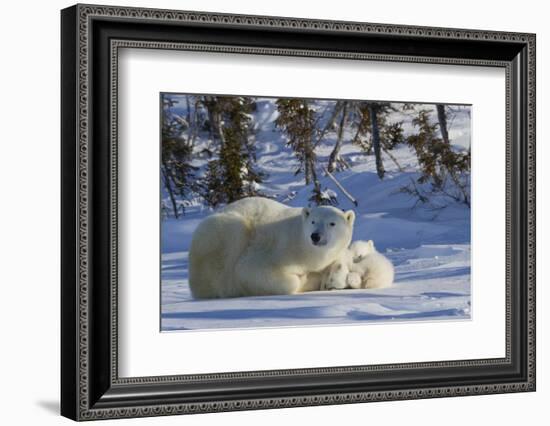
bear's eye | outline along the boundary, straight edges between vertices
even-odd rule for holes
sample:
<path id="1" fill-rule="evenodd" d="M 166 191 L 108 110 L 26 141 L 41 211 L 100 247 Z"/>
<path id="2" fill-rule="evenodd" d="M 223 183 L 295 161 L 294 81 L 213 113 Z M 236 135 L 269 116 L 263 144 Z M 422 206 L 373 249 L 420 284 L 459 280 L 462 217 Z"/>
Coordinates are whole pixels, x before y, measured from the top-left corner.
<path id="1" fill-rule="evenodd" d="M 333 221 L 331 224 L 330 222 L 330 226 L 333 226 L 334 228 L 335 224 Z"/>
<path id="2" fill-rule="evenodd" d="M 315 221 L 310 222 L 313 224 L 315 224 Z"/>

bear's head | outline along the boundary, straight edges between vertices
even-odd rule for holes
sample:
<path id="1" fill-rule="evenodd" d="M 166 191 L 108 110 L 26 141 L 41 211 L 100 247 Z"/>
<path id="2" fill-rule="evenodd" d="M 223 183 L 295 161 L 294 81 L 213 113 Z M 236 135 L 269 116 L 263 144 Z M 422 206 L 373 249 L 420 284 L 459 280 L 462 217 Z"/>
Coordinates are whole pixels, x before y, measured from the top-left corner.
<path id="1" fill-rule="evenodd" d="M 359 240 L 352 243 L 349 248 L 354 263 L 358 263 L 364 258 L 369 255 L 376 252 L 376 248 L 375 248 L 373 240 L 363 241 Z"/>
<path id="2" fill-rule="evenodd" d="M 329 206 L 322 206 L 311 208 L 303 208 L 302 213 L 303 231 L 306 242 L 314 247 L 321 248 L 325 250 L 338 251 L 348 247 L 351 241 L 355 216 L 354 212 L 350 210 L 345 212 Z"/>

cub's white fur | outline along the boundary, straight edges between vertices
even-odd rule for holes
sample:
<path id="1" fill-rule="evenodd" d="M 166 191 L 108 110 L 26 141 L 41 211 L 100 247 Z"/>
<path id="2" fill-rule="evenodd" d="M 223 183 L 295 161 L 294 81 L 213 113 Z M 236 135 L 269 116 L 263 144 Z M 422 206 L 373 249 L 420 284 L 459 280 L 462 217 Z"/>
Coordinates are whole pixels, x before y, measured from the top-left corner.
<path id="1" fill-rule="evenodd" d="M 272 200 L 260 197 L 249 197 L 230 204 L 221 211 L 204 219 L 194 232 L 189 253 L 190 275 L 189 283 L 194 298 L 210 298 L 286 294 L 291 294 L 320 289 L 321 272 L 337 259 L 350 244 L 355 216 L 353 211 L 344 212 L 332 207 L 292 208 Z"/>
<path id="2" fill-rule="evenodd" d="M 374 244 L 373 240 L 364 241 L 358 240 L 352 243 L 349 248 L 349 252 L 351 252 L 353 262 L 357 262 L 367 255 L 377 252 Z"/>
<path id="3" fill-rule="evenodd" d="M 352 244 L 349 249 L 342 252 L 340 258 L 333 262 L 322 277 L 321 290 L 341 289 L 352 288 L 356 289 L 363 288 L 369 289 L 390 287 L 394 279 L 394 269 L 392 263 L 384 256 L 376 251 L 373 241 L 357 241 Z"/>

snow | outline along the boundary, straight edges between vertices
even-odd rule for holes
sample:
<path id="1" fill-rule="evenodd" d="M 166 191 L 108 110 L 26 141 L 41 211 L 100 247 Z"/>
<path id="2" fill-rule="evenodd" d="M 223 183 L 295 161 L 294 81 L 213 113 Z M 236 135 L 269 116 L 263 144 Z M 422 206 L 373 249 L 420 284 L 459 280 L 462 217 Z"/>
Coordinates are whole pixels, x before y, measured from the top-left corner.
<path id="1" fill-rule="evenodd" d="M 197 329 L 211 329 L 345 324 L 369 321 L 387 321 L 465 319 L 470 317 L 470 252 L 468 244 L 460 245 L 440 245 L 422 246 L 416 249 L 395 251 L 387 254 L 396 266 L 396 284 L 389 289 L 363 290 L 322 291 L 295 295 L 279 296 L 246 297 L 229 299 L 193 300 L 190 294 L 186 279 L 187 252 L 178 252 L 163 256 L 162 331 Z"/>
<path id="2" fill-rule="evenodd" d="M 338 201 L 338 208 L 355 210 L 354 240 L 374 240 L 376 247 L 394 263 L 396 273 L 394 286 L 389 289 L 324 291 L 284 296 L 245 297 L 230 299 L 193 300 L 188 287 L 188 252 L 192 233 L 201 220 L 214 212 L 196 199 L 185 204 L 185 216 L 179 219 L 167 218 L 161 222 L 161 327 L 162 331 L 348 324 L 362 324 L 372 322 L 462 320 L 470 318 L 470 209 L 462 204 L 445 202 L 445 208 L 416 204 L 416 200 L 399 190 L 418 176 L 415 154 L 403 144 L 392 151 L 402 170 L 384 155 L 385 176 L 382 181 L 377 176 L 373 156 L 367 156 L 348 142 L 343 145 L 341 155 L 351 167 L 333 174 L 349 193 L 359 201 L 355 207 L 329 178 L 318 172 L 323 193 Z M 258 187 L 264 194 L 290 206 L 307 206 L 312 187 L 305 185 L 302 174 L 295 175 L 298 164 L 283 135 L 273 127 L 278 113 L 272 99 L 258 99 L 254 118 L 258 168 L 269 176 Z M 453 145 L 460 149 L 468 149 L 470 139 L 470 108 L 461 106 L 454 108 L 449 130 Z M 337 135 L 332 131 L 316 149 L 319 163 L 325 165 Z M 410 120 L 404 123 L 405 135 L 412 130 L 411 117 L 397 112 L 392 120 Z M 195 159 L 194 166 L 204 167 L 206 159 Z M 435 110 L 435 106 L 423 105 L 420 107 Z M 183 101 L 176 105 L 181 114 Z M 205 147 L 210 141 L 198 139 Z M 351 130 L 344 140 L 349 141 L 352 136 Z"/>

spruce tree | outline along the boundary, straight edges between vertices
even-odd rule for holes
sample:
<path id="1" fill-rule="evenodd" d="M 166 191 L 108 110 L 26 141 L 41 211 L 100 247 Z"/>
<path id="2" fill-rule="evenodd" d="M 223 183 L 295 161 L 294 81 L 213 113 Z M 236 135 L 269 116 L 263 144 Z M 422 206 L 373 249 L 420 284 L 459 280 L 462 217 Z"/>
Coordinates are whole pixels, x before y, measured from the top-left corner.
<path id="1" fill-rule="evenodd" d="M 437 114 L 438 118 L 438 122 L 440 130 L 441 135 L 443 140 L 446 144 L 449 144 L 449 138 L 447 124 L 447 115 L 445 105 L 441 104 L 437 104 L 436 107 Z"/>
<path id="2" fill-rule="evenodd" d="M 418 128 L 418 133 L 411 135 L 407 138 L 407 144 L 414 149 L 418 159 L 421 173 L 414 185 L 404 188 L 404 191 L 414 194 L 423 202 L 428 202 L 433 195 L 442 195 L 470 206 L 469 183 L 470 161 L 470 151 L 458 151 L 453 149 L 449 141 L 446 127 L 441 133 L 442 137 L 438 137 L 438 128 L 441 124 L 440 110 L 436 108 L 438 115 L 438 123 L 432 123 L 429 110 L 423 109 L 418 112 L 418 116 L 413 119 L 413 125 Z M 420 185 L 429 184 L 428 189 L 423 189 L 416 184 Z"/>
<path id="3" fill-rule="evenodd" d="M 222 168 L 219 160 L 212 160 L 208 162 L 204 179 L 202 181 L 203 190 L 201 191 L 204 199 L 209 206 L 214 207 L 224 203 L 225 199 L 223 189 L 223 185 Z"/>
<path id="4" fill-rule="evenodd" d="M 309 199 L 317 204 L 323 204 L 323 199 L 321 189 L 316 170 L 316 155 L 314 149 L 314 137 L 316 133 L 315 122 L 315 112 L 310 106 L 308 100 L 296 98 L 282 98 L 277 100 L 277 107 L 279 115 L 275 122 L 277 127 L 281 129 L 287 135 L 288 139 L 287 143 L 293 150 L 299 162 L 299 167 L 294 174 L 303 173 L 306 185 L 313 184 L 312 197 Z"/>
<path id="5" fill-rule="evenodd" d="M 381 104 L 376 103 L 369 103 L 368 106 L 371 124 L 372 143 L 374 151 L 375 156 L 376 168 L 379 179 L 383 179 L 385 172 L 381 155 L 381 149 L 380 132 L 378 119 L 378 115 L 382 110 Z"/>
<path id="6" fill-rule="evenodd" d="M 162 181 L 170 199 L 174 216 L 178 219 L 180 212 L 180 205 L 177 199 L 185 199 L 196 189 L 195 178 L 196 167 L 192 166 L 193 148 L 189 140 L 186 136 L 189 126 L 188 121 L 169 110 L 176 102 L 168 96 L 163 97 L 163 117 L 161 137 L 161 165 Z M 181 212 L 184 213 L 183 205 L 181 205 Z"/>
<path id="7" fill-rule="evenodd" d="M 340 151 L 344 140 L 344 132 L 347 124 L 348 118 L 348 108 L 351 101 L 338 101 L 335 106 L 335 110 L 341 110 L 339 124 L 337 132 L 337 136 L 335 144 L 328 161 L 327 170 L 332 173 L 336 169 L 338 168 L 342 169 L 350 167 L 340 155 Z"/>
<path id="8" fill-rule="evenodd" d="M 232 128 L 227 128 L 223 130 L 224 133 L 225 143 L 221 148 L 219 161 L 221 168 L 221 174 L 223 185 L 223 192 L 225 196 L 225 202 L 228 203 L 235 201 L 241 198 L 245 195 L 243 189 L 243 168 L 244 164 L 242 152 L 242 147 L 239 132 Z"/>
<path id="9" fill-rule="evenodd" d="M 250 114 L 255 110 L 255 103 L 250 97 L 239 97 L 209 96 L 202 99 L 208 112 L 211 133 L 218 142 L 218 151 L 219 157 L 210 161 L 206 172 L 203 195 L 208 204 L 214 207 L 220 204 L 232 202 L 244 197 L 260 194 L 256 187 L 266 177 L 255 168 L 256 156 Z"/>
<path id="10" fill-rule="evenodd" d="M 389 117 L 392 112 L 396 111 L 396 107 L 390 103 L 386 102 L 378 102 L 366 101 L 354 103 L 354 123 L 357 127 L 352 143 L 360 146 L 367 155 L 374 151 L 377 176 L 383 180 L 385 173 L 385 169 L 383 161 L 382 152 L 386 153 L 399 169 L 402 168 L 390 151 L 404 141 L 402 122 L 390 122 Z"/>

